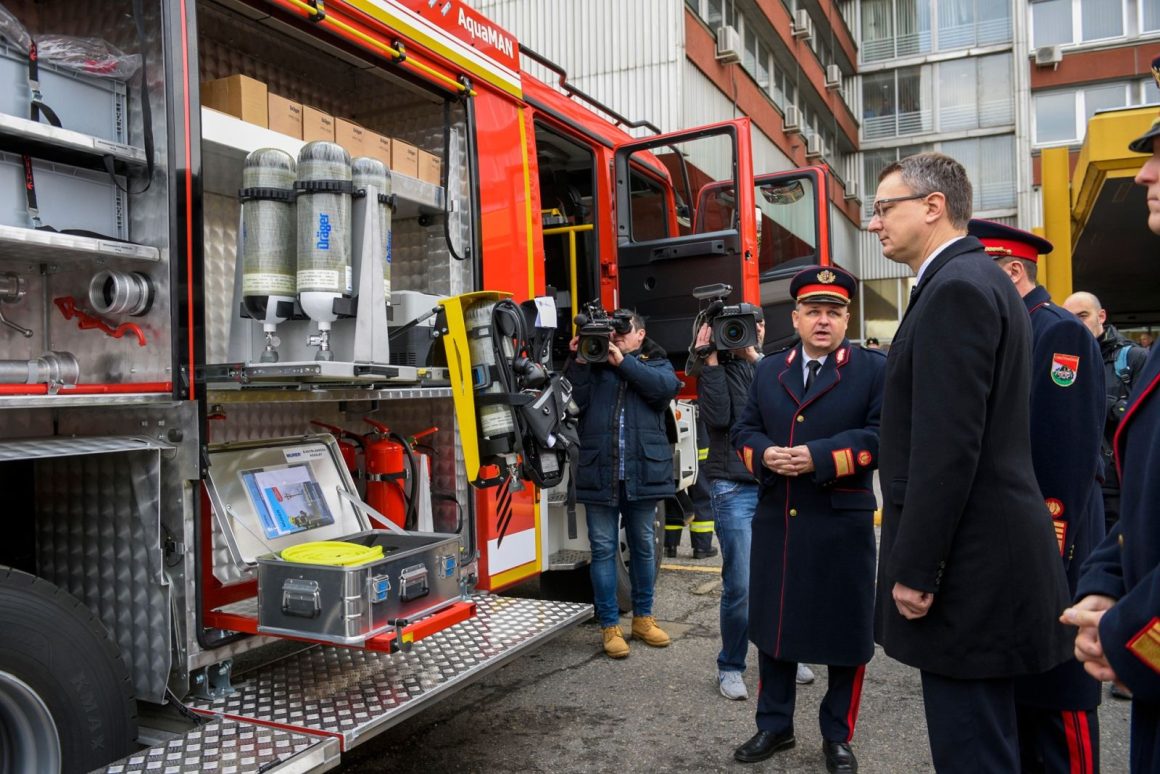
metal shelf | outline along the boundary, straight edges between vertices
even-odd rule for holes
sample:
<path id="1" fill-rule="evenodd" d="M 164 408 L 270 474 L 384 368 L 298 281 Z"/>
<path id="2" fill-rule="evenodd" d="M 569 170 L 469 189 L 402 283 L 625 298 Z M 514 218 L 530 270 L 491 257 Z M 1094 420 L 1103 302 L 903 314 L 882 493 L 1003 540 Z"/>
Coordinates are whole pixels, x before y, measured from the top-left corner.
<path id="1" fill-rule="evenodd" d="M 53 126 L 8 114 L 0 113 L 0 149 L 18 153 L 26 153 L 34 157 L 97 170 L 105 170 L 105 157 L 113 157 L 118 173 L 123 173 L 127 167 L 144 167 L 148 164 L 145 151 L 139 147 L 113 142 L 78 132 Z"/>
<path id="2" fill-rule="evenodd" d="M 306 142 L 243 121 L 232 116 L 207 108 L 202 108 L 202 141 L 203 185 L 206 192 L 235 198 L 241 186 L 243 162 L 247 154 L 260 148 L 278 148 L 296 158 Z M 396 218 L 412 218 L 421 215 L 441 215 L 444 210 L 444 191 L 442 187 L 398 173 L 391 172 L 392 189 L 397 198 Z"/>
<path id="3" fill-rule="evenodd" d="M 49 407 L 60 409 L 66 408 L 137 405 L 156 405 L 172 403 L 174 398 L 168 393 L 135 393 L 70 395 L 67 388 L 61 388 L 61 392 L 51 395 L 42 394 L 25 396 L 13 395 L 0 395 L 0 411 L 7 410 Z"/>
<path id="4" fill-rule="evenodd" d="M 100 257 L 155 262 L 160 261 L 160 251 L 155 247 L 55 232 L 37 230 L 12 226 L 0 225 L 0 260 L 13 259 L 39 264 L 57 264 L 70 261 L 89 260 Z"/>

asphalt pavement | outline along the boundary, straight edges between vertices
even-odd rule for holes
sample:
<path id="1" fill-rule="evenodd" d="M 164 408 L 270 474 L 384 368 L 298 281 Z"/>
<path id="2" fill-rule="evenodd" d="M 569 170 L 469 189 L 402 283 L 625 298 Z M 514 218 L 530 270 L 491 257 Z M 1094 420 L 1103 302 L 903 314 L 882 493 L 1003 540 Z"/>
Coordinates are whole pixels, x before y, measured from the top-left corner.
<path id="1" fill-rule="evenodd" d="M 824 668 L 816 668 L 817 681 L 798 688 L 795 747 L 759 764 L 738 764 L 732 758 L 733 749 L 752 735 L 757 683 L 756 656 L 751 646 L 745 680 L 750 692 L 749 701 L 728 701 L 718 694 L 716 683 L 720 557 L 695 562 L 686 544 L 677 559 L 666 559 L 657 582 L 655 615 L 674 640 L 669 648 L 652 649 L 634 640 L 629 658 L 614 662 L 602 654 L 599 628 L 592 622 L 576 627 L 529 654 L 345 754 L 339 772 L 353 773 L 429 774 L 433 771 L 480 772 L 825 772 L 817 715 L 826 680 Z M 867 669 L 853 748 L 863 774 L 932 771 L 917 671 L 891 660 L 878 649 Z M 1106 698 L 1100 712 L 1102 772 L 1127 772 L 1129 702 Z M 581 598 L 590 592 L 582 571 L 570 577 L 525 584 L 512 593 L 535 596 L 545 592 Z"/>

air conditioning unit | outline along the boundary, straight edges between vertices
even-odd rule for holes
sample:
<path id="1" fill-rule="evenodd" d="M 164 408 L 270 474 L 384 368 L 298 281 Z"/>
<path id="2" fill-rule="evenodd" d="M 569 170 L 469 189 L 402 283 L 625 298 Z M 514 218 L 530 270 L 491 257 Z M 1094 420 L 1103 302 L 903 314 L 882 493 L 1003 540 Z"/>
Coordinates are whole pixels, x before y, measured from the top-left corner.
<path id="1" fill-rule="evenodd" d="M 807 138 L 806 147 L 806 158 L 819 158 L 824 155 L 825 151 L 823 139 L 818 135 L 814 135 Z"/>
<path id="2" fill-rule="evenodd" d="M 788 105 L 785 109 L 783 128 L 786 133 L 800 132 L 802 119 L 801 112 L 797 106 L 793 105 Z"/>
<path id="3" fill-rule="evenodd" d="M 1059 45 L 1038 47 L 1034 52 L 1034 57 L 1035 65 L 1041 67 L 1058 65 L 1062 60 L 1062 51 Z"/>
<path id="4" fill-rule="evenodd" d="M 739 32 L 733 27 L 729 25 L 723 25 L 717 29 L 716 44 L 716 53 L 715 58 L 722 63 L 731 63 L 740 61 L 741 57 L 742 43 Z"/>
<path id="5" fill-rule="evenodd" d="M 845 193 L 844 198 L 847 200 L 856 200 L 861 199 L 861 197 L 858 180 L 847 180 L 845 184 Z"/>
<path id="6" fill-rule="evenodd" d="M 826 67 L 826 72 L 825 87 L 831 90 L 835 90 L 841 87 L 842 74 L 841 69 L 837 64 L 831 64 Z"/>
<path id="7" fill-rule="evenodd" d="M 799 8 L 794 13 L 791 27 L 791 31 L 794 38 L 803 39 L 808 39 L 812 37 L 813 31 L 813 23 L 808 11 L 804 8 Z"/>

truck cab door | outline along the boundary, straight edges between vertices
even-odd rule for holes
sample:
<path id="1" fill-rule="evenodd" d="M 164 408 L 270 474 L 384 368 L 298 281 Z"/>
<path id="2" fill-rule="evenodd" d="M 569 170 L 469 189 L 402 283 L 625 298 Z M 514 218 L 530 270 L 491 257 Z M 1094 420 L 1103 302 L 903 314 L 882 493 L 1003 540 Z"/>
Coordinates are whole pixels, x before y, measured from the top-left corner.
<path id="1" fill-rule="evenodd" d="M 756 252 L 759 275 L 760 303 L 764 311 L 766 324 L 765 351 L 770 352 L 784 347 L 794 336 L 791 320 L 792 301 L 789 297 L 789 283 L 794 274 L 809 265 L 832 265 L 829 218 L 829 196 L 830 172 L 822 167 L 808 167 L 778 173 L 758 174 L 755 179 L 757 246 Z"/>
<path id="2" fill-rule="evenodd" d="M 727 303 L 758 300 L 756 220 L 749 119 L 739 119 L 690 130 L 656 136 L 617 145 L 614 158 L 616 198 L 618 295 L 614 299 L 615 306 L 633 309 L 645 317 L 648 337 L 664 348 L 677 369 L 683 369 L 700 303 L 691 293 L 699 286 L 722 282 L 732 287 Z M 709 193 L 720 206 L 704 207 Z"/>

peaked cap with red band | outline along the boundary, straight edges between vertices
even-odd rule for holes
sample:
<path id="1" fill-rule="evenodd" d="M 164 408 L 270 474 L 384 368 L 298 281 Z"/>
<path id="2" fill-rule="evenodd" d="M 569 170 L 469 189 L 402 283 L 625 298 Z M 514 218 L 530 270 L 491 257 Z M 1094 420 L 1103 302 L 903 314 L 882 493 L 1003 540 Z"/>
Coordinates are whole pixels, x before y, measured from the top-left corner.
<path id="1" fill-rule="evenodd" d="M 835 266 L 809 266 L 794 275 L 790 283 L 790 293 L 792 298 L 799 303 L 828 303 L 848 305 L 856 290 L 857 282 L 853 275 Z"/>
<path id="2" fill-rule="evenodd" d="M 1022 259 L 1037 263 L 1039 255 L 1050 253 L 1053 249 L 1053 244 L 1038 235 L 996 222 L 986 220 L 972 219 L 968 225 L 968 234 L 977 238 L 983 243 L 985 251 L 994 259 L 999 259 L 1009 257 Z"/>

